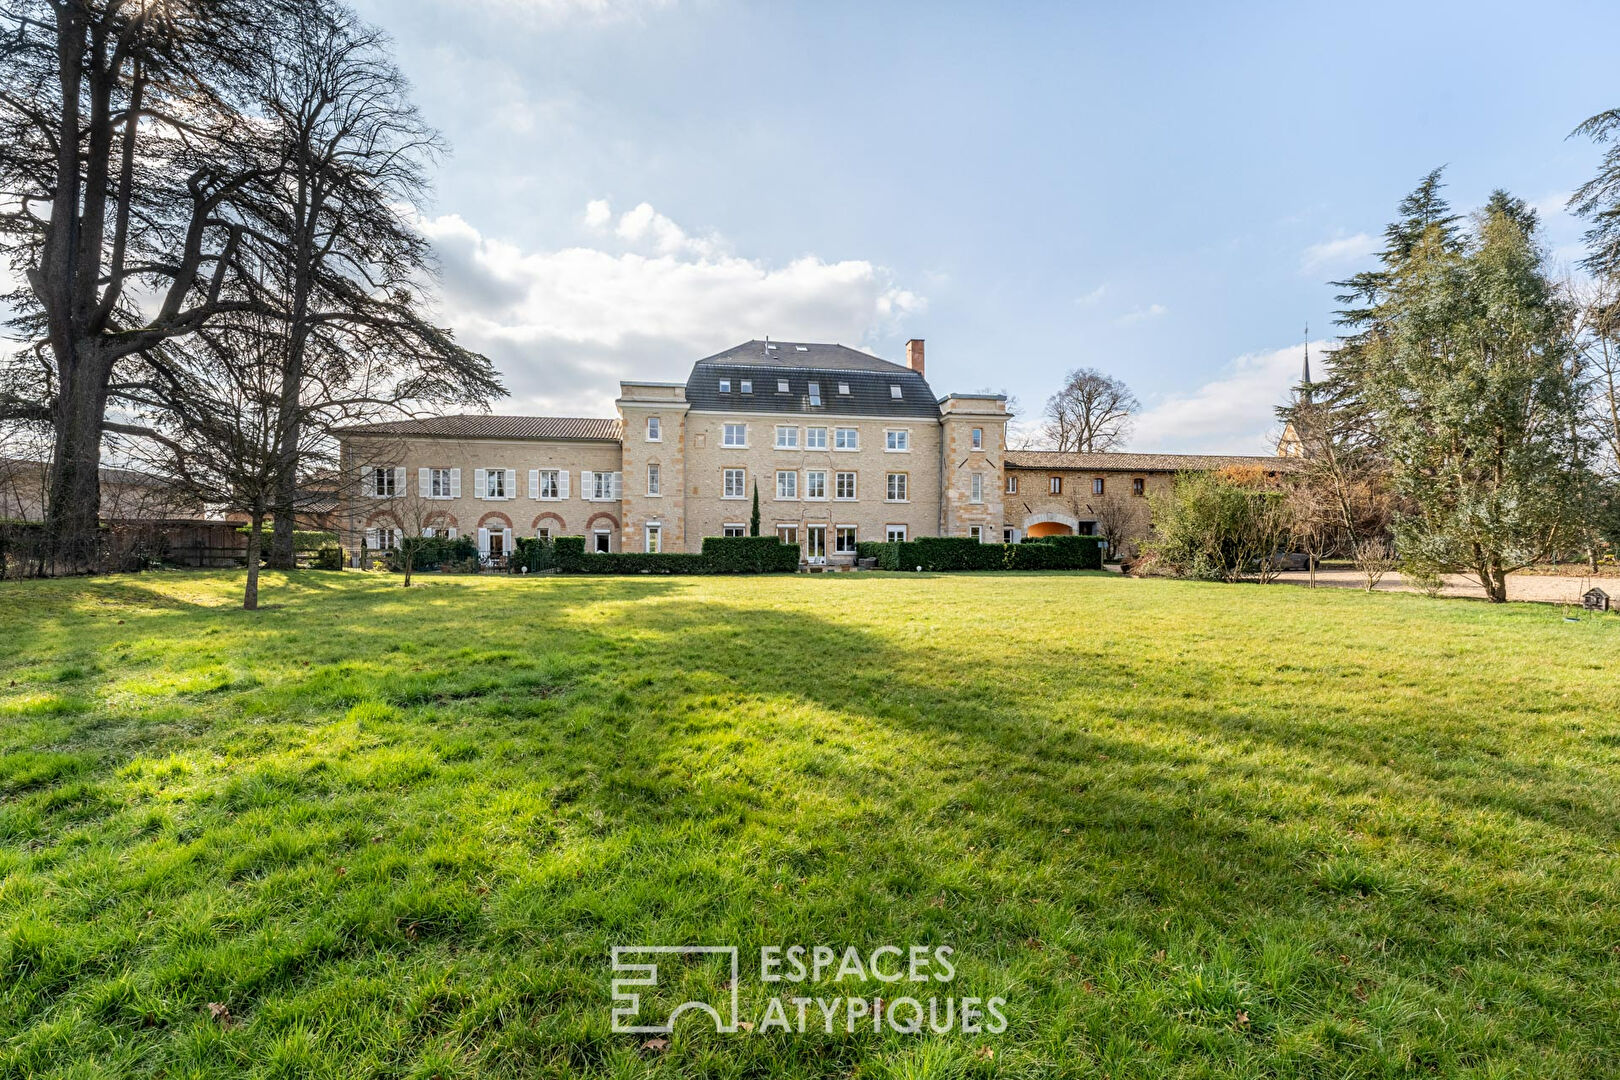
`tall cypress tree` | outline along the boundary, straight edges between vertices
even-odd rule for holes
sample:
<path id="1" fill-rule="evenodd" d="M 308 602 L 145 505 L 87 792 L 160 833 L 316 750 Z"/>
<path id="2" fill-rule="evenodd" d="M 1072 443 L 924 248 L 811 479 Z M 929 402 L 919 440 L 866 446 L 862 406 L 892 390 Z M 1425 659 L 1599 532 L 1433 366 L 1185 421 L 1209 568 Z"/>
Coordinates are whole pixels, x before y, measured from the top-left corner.
<path id="1" fill-rule="evenodd" d="M 758 485 L 756 480 L 754 484 L 752 507 L 750 522 L 750 536 L 759 536 L 761 519 L 760 510 Z"/>

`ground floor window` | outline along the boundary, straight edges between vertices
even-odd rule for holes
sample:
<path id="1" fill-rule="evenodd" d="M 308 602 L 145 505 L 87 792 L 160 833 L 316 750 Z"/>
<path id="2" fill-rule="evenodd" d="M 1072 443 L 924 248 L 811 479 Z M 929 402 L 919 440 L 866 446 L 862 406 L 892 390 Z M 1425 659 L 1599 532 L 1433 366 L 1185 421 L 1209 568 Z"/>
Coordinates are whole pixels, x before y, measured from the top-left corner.
<path id="1" fill-rule="evenodd" d="M 886 527 L 886 540 L 889 542 L 902 542 L 907 540 L 907 526 L 903 524 L 891 524 Z"/>
<path id="2" fill-rule="evenodd" d="M 398 529 L 385 528 L 366 528 L 364 539 L 366 547 L 372 550 L 382 550 L 398 548 L 403 537 L 402 531 Z"/>
<path id="3" fill-rule="evenodd" d="M 841 554 L 853 554 L 857 551 L 856 526 L 837 526 L 835 532 L 835 552 Z"/>
<path id="4" fill-rule="evenodd" d="M 610 537 L 610 531 L 605 529 L 599 529 L 594 531 L 594 551 L 598 553 L 609 553 L 611 550 Z"/>
<path id="5" fill-rule="evenodd" d="M 975 541 L 982 542 L 983 536 L 983 527 L 978 525 L 969 526 L 969 537 Z"/>
<path id="6" fill-rule="evenodd" d="M 727 537 L 741 537 L 747 535 L 747 527 L 740 523 L 727 523 L 722 526 L 722 536 Z"/>
<path id="7" fill-rule="evenodd" d="M 798 537 L 798 527 L 795 525 L 779 525 L 777 528 L 777 535 L 780 543 L 788 545 L 797 546 L 799 542 Z"/>
<path id="8" fill-rule="evenodd" d="M 656 553 L 661 552 L 661 525 L 657 523 L 649 523 L 645 528 L 645 552 L 650 553 Z"/>
<path id="9" fill-rule="evenodd" d="M 1010 528 L 1003 529 L 1003 543 L 1008 544 L 1014 543 L 1014 530 Z"/>
<path id="10" fill-rule="evenodd" d="M 551 540 L 551 529 L 548 527 L 539 527 L 536 531 L 536 535 L 540 540 L 547 541 Z"/>

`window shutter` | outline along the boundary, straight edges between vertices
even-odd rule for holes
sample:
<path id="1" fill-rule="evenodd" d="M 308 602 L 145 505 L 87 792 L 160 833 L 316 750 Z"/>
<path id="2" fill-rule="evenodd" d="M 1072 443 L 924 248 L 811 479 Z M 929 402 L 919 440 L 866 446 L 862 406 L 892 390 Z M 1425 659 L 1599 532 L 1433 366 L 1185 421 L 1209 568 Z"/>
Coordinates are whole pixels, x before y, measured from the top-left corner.
<path id="1" fill-rule="evenodd" d="M 503 553 L 509 557 L 512 555 L 513 551 L 512 545 L 513 541 L 513 529 L 507 528 L 502 530 L 503 542 Z"/>
<path id="2" fill-rule="evenodd" d="M 529 496 L 530 500 L 537 500 L 540 496 L 539 469 L 531 469 L 528 474 Z"/>
<path id="3" fill-rule="evenodd" d="M 505 498 L 510 499 L 515 498 L 516 488 L 516 469 L 505 469 L 505 484 L 504 488 Z"/>
<path id="4" fill-rule="evenodd" d="M 570 472 L 567 470 L 559 470 L 558 478 L 559 480 L 559 488 L 558 495 L 560 499 L 565 499 L 569 498 L 570 492 Z"/>
<path id="5" fill-rule="evenodd" d="M 612 475 L 611 488 L 611 500 L 618 501 L 622 499 L 622 472 L 614 472 Z"/>
<path id="6" fill-rule="evenodd" d="M 405 494 L 406 471 L 403 467 L 395 467 L 393 471 L 394 485 L 394 492 L 397 496 Z"/>
<path id="7" fill-rule="evenodd" d="M 477 532 L 477 540 L 479 553 L 481 557 L 487 557 L 489 552 L 489 530 L 486 528 L 479 528 Z"/>
<path id="8" fill-rule="evenodd" d="M 374 498 L 376 494 L 375 483 L 375 472 L 369 467 L 361 468 L 360 479 L 361 495 Z"/>
<path id="9" fill-rule="evenodd" d="M 588 501 L 594 501 L 593 472 L 581 470 L 581 499 Z"/>
<path id="10" fill-rule="evenodd" d="M 458 499 L 461 497 L 461 470 L 453 467 L 450 471 L 450 497 Z"/>
<path id="11" fill-rule="evenodd" d="M 364 535 L 364 543 L 368 550 L 377 550 L 377 528 L 366 528 Z"/>
<path id="12" fill-rule="evenodd" d="M 424 467 L 418 469 L 418 482 L 419 496 L 425 498 L 430 496 L 431 492 L 430 483 L 430 470 Z"/>
<path id="13" fill-rule="evenodd" d="M 482 469 L 474 469 L 474 498 L 483 499 L 486 497 L 486 470 Z"/>

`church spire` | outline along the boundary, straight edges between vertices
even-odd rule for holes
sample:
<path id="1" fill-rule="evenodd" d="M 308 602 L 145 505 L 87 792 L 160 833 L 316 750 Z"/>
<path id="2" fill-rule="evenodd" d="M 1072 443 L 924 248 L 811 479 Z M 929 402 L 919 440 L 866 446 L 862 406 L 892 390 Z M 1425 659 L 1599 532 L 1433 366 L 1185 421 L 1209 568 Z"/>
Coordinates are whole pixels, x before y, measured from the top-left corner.
<path id="1" fill-rule="evenodd" d="M 1309 328 L 1307 323 L 1304 330 L 1303 358 L 1303 366 L 1301 388 L 1301 399 L 1308 404 L 1311 400 L 1311 380 L 1309 346 Z"/>

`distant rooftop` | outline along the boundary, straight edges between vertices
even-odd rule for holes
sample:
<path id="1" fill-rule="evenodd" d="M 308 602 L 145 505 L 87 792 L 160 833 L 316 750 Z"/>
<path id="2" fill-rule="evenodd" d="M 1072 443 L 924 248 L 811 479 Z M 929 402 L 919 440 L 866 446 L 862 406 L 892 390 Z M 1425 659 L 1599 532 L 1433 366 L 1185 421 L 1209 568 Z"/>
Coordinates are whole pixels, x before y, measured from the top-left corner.
<path id="1" fill-rule="evenodd" d="M 771 366 L 878 372 L 910 372 L 909 368 L 841 344 L 752 340 L 697 361 L 697 365 Z"/>
<path id="2" fill-rule="evenodd" d="M 1292 468 L 1294 463 L 1290 459 L 1272 456 L 1168 454 L 1162 453 L 1098 452 L 1085 453 L 1044 450 L 1018 450 L 1005 453 L 1005 464 L 1009 468 L 1097 471 L 1173 472 L 1184 471 L 1204 471 L 1236 466 L 1256 466 L 1275 470 Z"/>
<path id="3" fill-rule="evenodd" d="M 369 435 L 389 435 L 481 439 L 599 441 L 616 442 L 622 438 L 618 419 L 477 414 L 461 414 L 376 423 L 341 429 L 344 434 Z"/>

